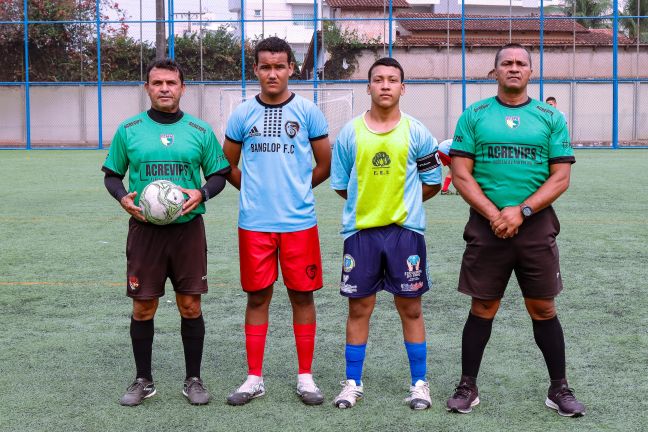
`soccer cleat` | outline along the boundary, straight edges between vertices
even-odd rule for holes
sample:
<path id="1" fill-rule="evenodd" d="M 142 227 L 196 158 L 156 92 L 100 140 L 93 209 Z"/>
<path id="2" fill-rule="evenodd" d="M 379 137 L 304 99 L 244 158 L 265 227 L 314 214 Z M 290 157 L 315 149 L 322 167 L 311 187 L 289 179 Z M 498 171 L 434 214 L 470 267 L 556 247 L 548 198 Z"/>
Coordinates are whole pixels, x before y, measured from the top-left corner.
<path id="1" fill-rule="evenodd" d="M 478 394 L 478 389 L 476 383 L 476 379 L 466 376 L 462 376 L 459 385 L 455 389 L 453 396 L 447 401 L 447 411 L 466 414 L 471 412 L 473 407 L 479 404 L 480 402 Z"/>
<path id="2" fill-rule="evenodd" d="M 352 407 L 356 404 L 356 401 L 363 398 L 363 384 L 356 385 L 356 381 L 349 379 L 340 383 L 343 387 L 343 388 L 339 395 L 334 399 L 334 404 L 337 408 L 344 409 Z"/>
<path id="3" fill-rule="evenodd" d="M 190 404 L 195 405 L 204 405 L 209 403 L 210 397 L 209 393 L 201 379 L 197 377 L 191 377 L 184 381 L 183 389 L 182 393 L 188 400 Z"/>
<path id="4" fill-rule="evenodd" d="M 416 410 L 423 410 L 431 407 L 431 400 L 428 382 L 419 380 L 414 385 L 410 387 L 410 396 L 405 399 L 405 402 L 409 403 L 410 408 Z"/>
<path id="5" fill-rule="evenodd" d="M 145 399 L 153 396 L 157 393 L 153 382 L 145 378 L 137 378 L 128 388 L 125 394 L 119 400 L 120 404 L 124 406 L 138 406 Z"/>
<path id="6" fill-rule="evenodd" d="M 265 386 L 262 377 L 252 375 L 248 375 L 246 381 L 237 389 L 227 397 L 227 402 L 229 405 L 238 406 L 247 404 L 251 400 L 263 396 L 265 393 Z"/>
<path id="7" fill-rule="evenodd" d="M 310 374 L 306 377 L 303 376 L 307 374 L 302 374 L 298 380 L 296 389 L 297 393 L 300 397 L 303 403 L 307 405 L 319 405 L 323 403 L 324 399 L 323 395 L 319 388 L 315 384 Z"/>
<path id="8" fill-rule="evenodd" d="M 555 386 L 553 385 L 549 388 L 547 397 L 545 402 L 546 406 L 557 411 L 559 415 L 569 417 L 579 417 L 585 415 L 585 406 L 575 398 L 573 389 L 569 388 L 566 380 L 562 379 L 559 384 Z"/>
<path id="9" fill-rule="evenodd" d="M 448 195 L 453 194 L 448 190 L 443 190 L 439 193 L 441 193 L 441 195 Z"/>

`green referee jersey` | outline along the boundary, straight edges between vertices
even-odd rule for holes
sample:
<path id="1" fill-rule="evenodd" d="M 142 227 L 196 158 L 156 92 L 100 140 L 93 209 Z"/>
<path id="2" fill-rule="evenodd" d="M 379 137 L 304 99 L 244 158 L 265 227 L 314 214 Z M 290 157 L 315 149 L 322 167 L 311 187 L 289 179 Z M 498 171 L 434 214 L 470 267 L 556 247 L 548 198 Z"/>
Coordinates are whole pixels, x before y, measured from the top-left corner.
<path id="1" fill-rule="evenodd" d="M 566 124 L 563 117 L 557 110 L 545 103 L 530 98 L 527 103 L 516 106 L 506 105 L 495 96 L 477 102 L 464 111 L 457 124 L 450 155 L 470 158 L 474 160 L 473 176 L 486 196 L 500 209 L 509 206 L 518 205 L 535 192 L 549 178 L 549 165 L 556 163 L 574 163 L 575 159 Z"/>
<path id="2" fill-rule="evenodd" d="M 152 120 L 145 111 L 121 123 L 113 139 L 103 167 L 123 176 L 128 171 L 129 184 L 128 189 L 129 193 L 134 191 L 138 193 L 134 203 L 139 206 L 139 196 L 146 185 L 155 180 L 168 180 L 186 189 L 199 189 L 201 185 L 201 168 L 205 178 L 229 166 L 227 161 L 211 127 L 205 122 L 185 113 L 180 120 L 171 124 L 162 124 Z M 205 203 L 200 203 L 191 213 L 179 217 L 174 223 L 183 223 L 193 219 L 195 215 L 205 213 Z"/>

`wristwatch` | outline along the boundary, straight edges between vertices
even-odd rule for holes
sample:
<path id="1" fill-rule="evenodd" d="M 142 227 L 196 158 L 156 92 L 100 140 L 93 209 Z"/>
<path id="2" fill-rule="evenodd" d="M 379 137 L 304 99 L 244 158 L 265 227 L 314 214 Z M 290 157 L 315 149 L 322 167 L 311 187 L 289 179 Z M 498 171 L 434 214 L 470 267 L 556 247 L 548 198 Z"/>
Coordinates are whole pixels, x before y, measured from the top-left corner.
<path id="1" fill-rule="evenodd" d="M 534 212 L 532 208 L 525 203 L 521 203 L 520 206 L 522 214 L 525 219 L 528 218 L 533 215 Z"/>

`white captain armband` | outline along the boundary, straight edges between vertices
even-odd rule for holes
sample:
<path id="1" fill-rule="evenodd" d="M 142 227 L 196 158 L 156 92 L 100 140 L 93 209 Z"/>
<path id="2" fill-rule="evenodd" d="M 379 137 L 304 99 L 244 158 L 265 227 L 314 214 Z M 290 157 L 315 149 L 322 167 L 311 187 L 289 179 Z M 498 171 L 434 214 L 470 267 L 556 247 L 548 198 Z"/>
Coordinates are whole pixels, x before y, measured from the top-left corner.
<path id="1" fill-rule="evenodd" d="M 441 161 L 437 151 L 435 151 L 428 155 L 422 157 L 416 160 L 418 172 L 426 172 L 437 168 L 441 166 Z"/>

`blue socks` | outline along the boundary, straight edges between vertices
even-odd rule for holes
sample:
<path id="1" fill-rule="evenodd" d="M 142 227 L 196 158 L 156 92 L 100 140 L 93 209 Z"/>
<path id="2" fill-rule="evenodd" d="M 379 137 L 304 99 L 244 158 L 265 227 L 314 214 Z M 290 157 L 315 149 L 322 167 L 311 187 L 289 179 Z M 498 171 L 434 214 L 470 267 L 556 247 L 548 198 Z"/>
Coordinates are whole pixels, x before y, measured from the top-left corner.
<path id="1" fill-rule="evenodd" d="M 362 370 L 365 357 L 366 344 L 360 345 L 352 345 L 347 343 L 345 348 L 346 370 L 346 378 L 347 380 L 351 379 L 355 381 L 357 386 L 361 384 Z"/>
<path id="2" fill-rule="evenodd" d="M 405 341 L 404 343 L 407 353 L 409 361 L 412 384 L 413 386 L 419 380 L 426 381 L 426 362 L 427 346 L 425 341 L 421 343 L 413 343 Z"/>

